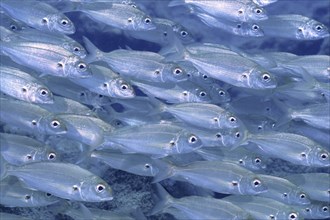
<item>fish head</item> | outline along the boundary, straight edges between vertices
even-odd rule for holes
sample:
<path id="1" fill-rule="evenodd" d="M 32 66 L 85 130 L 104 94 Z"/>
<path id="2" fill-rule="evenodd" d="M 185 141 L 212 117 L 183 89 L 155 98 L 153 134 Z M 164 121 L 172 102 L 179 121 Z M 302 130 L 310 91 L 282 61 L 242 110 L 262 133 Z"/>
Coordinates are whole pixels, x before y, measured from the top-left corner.
<path id="1" fill-rule="evenodd" d="M 237 128 L 241 126 L 242 126 L 243 122 L 239 119 L 233 114 L 230 112 L 225 112 L 221 114 L 216 118 L 214 118 L 214 120 L 218 119 L 218 127 L 221 128 Z"/>
<path id="2" fill-rule="evenodd" d="M 268 19 L 267 13 L 265 9 L 255 4 L 247 4 L 246 7 L 246 11 L 245 9 L 246 15 L 245 13 L 246 20 L 250 20 L 259 21 Z"/>
<path id="3" fill-rule="evenodd" d="M 62 66 L 60 64 L 59 67 L 62 67 L 64 72 L 64 76 L 71 78 L 86 78 L 91 76 L 92 75 L 92 71 L 90 67 L 86 62 L 82 61 L 79 57 L 75 56 L 70 56 L 72 57 L 68 57 L 61 62 Z"/>
<path id="4" fill-rule="evenodd" d="M 68 43 L 63 43 L 62 46 L 69 51 L 79 57 L 83 59 L 84 58 L 87 56 L 87 52 L 85 48 L 78 43 L 76 42 L 66 42 Z"/>
<path id="5" fill-rule="evenodd" d="M 166 63 L 162 71 L 162 78 L 165 82 L 169 81 L 174 82 L 179 82 L 188 80 L 188 76 L 186 72 L 182 67 L 177 64 L 170 62 L 168 63 Z"/>
<path id="6" fill-rule="evenodd" d="M 109 96 L 125 99 L 134 98 L 135 96 L 135 92 L 132 86 L 127 82 L 121 78 L 115 78 L 115 79 L 107 83 L 104 83 L 103 86 L 106 86 L 108 91 Z"/>
<path id="7" fill-rule="evenodd" d="M 127 23 L 128 21 L 128 26 L 131 26 L 131 29 L 137 31 L 143 31 L 152 30 L 156 29 L 157 26 L 154 23 L 151 17 L 147 15 L 141 15 L 139 12 L 138 16 L 136 16 L 132 18 L 128 18 Z"/>
<path id="8" fill-rule="evenodd" d="M 176 146 L 176 150 L 178 154 L 183 153 L 188 153 L 200 148 L 201 146 L 202 148 L 202 142 L 200 138 L 196 135 L 186 131 L 182 131 L 177 135 Z"/>
<path id="9" fill-rule="evenodd" d="M 59 13 L 60 14 L 53 14 L 49 16 L 42 19 L 42 23 L 43 25 L 47 25 L 49 30 L 55 32 L 57 32 L 65 34 L 74 34 L 76 30 L 74 25 L 72 21 L 67 17 L 63 14 Z"/>
<path id="10" fill-rule="evenodd" d="M 40 204 L 52 204 L 59 201 L 61 199 L 57 197 L 51 194 L 51 193 L 39 191 L 31 191 L 31 194 L 27 196 L 26 194 L 25 199 L 29 199 L 33 207 L 34 206 L 40 206 Z"/>
<path id="11" fill-rule="evenodd" d="M 203 89 L 198 87 L 199 88 L 193 88 L 188 91 L 185 91 L 182 93 L 184 97 L 184 101 L 185 100 L 188 102 L 208 103 L 211 102 L 211 98 L 207 92 Z"/>
<path id="12" fill-rule="evenodd" d="M 179 24 L 176 24 L 172 26 L 172 29 L 178 39 L 180 39 L 181 42 L 185 44 L 193 43 L 194 41 L 194 39 L 190 32 L 186 30 L 183 26 Z"/>
<path id="13" fill-rule="evenodd" d="M 238 23 L 234 29 L 233 30 L 236 35 L 243 36 L 261 37 L 264 36 L 264 32 L 260 26 L 258 24 L 254 23 Z"/>
<path id="14" fill-rule="evenodd" d="M 209 91 L 210 96 L 214 104 L 215 103 L 217 104 L 222 103 L 226 103 L 230 101 L 231 100 L 231 96 L 230 95 L 225 89 L 221 87 L 217 84 L 213 84 L 211 87 L 211 89 Z"/>
<path id="15" fill-rule="evenodd" d="M 87 179 L 87 178 L 82 181 L 80 187 L 80 196 L 82 200 L 82 201 L 97 202 L 105 201 L 109 201 L 113 199 L 113 192 L 111 188 L 105 181 L 100 178 L 96 176 L 92 176 Z"/>
<path id="16" fill-rule="evenodd" d="M 316 216 L 323 219 L 330 218 L 330 208 L 329 204 L 325 203 L 321 203 L 317 204 L 313 204 L 314 207 L 311 209 L 315 211 L 315 215 L 312 216 Z"/>
<path id="17" fill-rule="evenodd" d="M 268 72 L 256 67 L 251 70 L 247 77 L 248 79 L 248 84 L 250 88 L 261 89 L 272 89 L 277 87 L 277 82 L 274 76 Z"/>
<path id="18" fill-rule="evenodd" d="M 34 154 L 33 158 L 33 162 L 43 161 L 47 161 L 52 162 L 56 161 L 57 157 L 57 156 L 56 152 L 52 149 L 51 149 L 46 145 L 47 146 L 42 146 L 42 148 L 41 148 Z"/>
<path id="19" fill-rule="evenodd" d="M 29 99 L 31 101 L 35 103 L 49 104 L 53 104 L 54 102 L 54 100 L 52 92 L 47 88 L 42 86 L 43 87 L 36 87 L 34 92 L 31 93 Z"/>
<path id="20" fill-rule="evenodd" d="M 219 134 L 221 138 L 223 146 L 230 148 L 234 148 L 238 146 L 244 142 L 246 140 L 247 136 L 247 130 L 242 127 L 240 128 L 226 129 L 222 129 L 222 130 Z"/>
<path id="21" fill-rule="evenodd" d="M 298 220 L 300 219 L 299 214 L 299 213 L 295 211 L 290 208 L 289 208 L 285 210 L 284 210 L 281 212 L 279 212 L 275 215 L 273 216 L 276 217 L 272 219 L 274 219 L 283 220 L 281 219 L 290 220 Z"/>
<path id="22" fill-rule="evenodd" d="M 256 155 L 252 154 L 251 156 L 247 156 L 247 157 L 243 159 L 245 165 L 244 166 L 250 169 L 258 171 L 258 170 L 262 170 L 266 168 L 266 165 L 265 158 L 259 155 Z M 239 163 L 241 163 L 240 160 Z"/>
<path id="23" fill-rule="evenodd" d="M 238 185 L 240 193 L 244 195 L 256 195 L 267 191 L 268 189 L 267 185 L 265 183 L 260 177 L 253 175 L 247 175 L 243 177 Z"/>
<path id="24" fill-rule="evenodd" d="M 307 205 L 311 203 L 309 196 L 302 190 L 298 188 L 298 190 L 295 190 L 287 193 L 283 193 L 282 195 L 282 199 L 288 203 L 291 204 L 303 205 Z"/>
<path id="25" fill-rule="evenodd" d="M 39 130 L 41 133 L 45 133 L 51 135 L 55 135 L 64 134 L 67 132 L 67 128 L 63 120 L 62 120 L 58 118 L 53 115 L 49 115 L 41 118 L 39 122 Z"/>
<path id="26" fill-rule="evenodd" d="M 299 38 L 297 39 L 321 39 L 330 36 L 329 29 L 323 24 L 319 22 L 312 19 L 311 19 L 303 26 L 298 28 L 296 36 Z"/>
<path id="27" fill-rule="evenodd" d="M 321 167 L 329 167 L 330 165 L 329 152 L 321 147 L 317 146 L 316 146 L 308 153 L 307 154 L 303 152 L 301 155 L 302 157 L 307 159 L 309 164 L 312 166 Z"/>

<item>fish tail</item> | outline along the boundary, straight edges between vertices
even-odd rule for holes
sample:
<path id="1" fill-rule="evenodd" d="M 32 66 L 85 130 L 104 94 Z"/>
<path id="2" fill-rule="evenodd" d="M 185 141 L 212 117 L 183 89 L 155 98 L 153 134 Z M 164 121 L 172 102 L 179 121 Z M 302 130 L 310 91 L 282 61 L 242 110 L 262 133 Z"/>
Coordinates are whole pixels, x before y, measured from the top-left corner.
<path id="1" fill-rule="evenodd" d="M 171 206 L 171 203 L 173 203 L 173 197 L 165 190 L 161 184 L 157 183 L 158 184 L 154 184 L 154 188 L 156 193 L 154 196 L 154 200 L 158 202 L 157 203 L 149 213 L 148 215 L 153 215 L 163 212 L 161 211 Z"/>
<path id="2" fill-rule="evenodd" d="M 169 2 L 168 7 L 171 7 L 180 6 L 185 4 L 185 1 L 183 0 L 173 0 Z"/>
<path id="3" fill-rule="evenodd" d="M 83 41 L 89 54 L 85 59 L 86 62 L 90 63 L 96 61 L 102 60 L 103 54 L 103 52 L 98 49 L 88 38 L 84 37 L 83 36 Z"/>
<path id="4" fill-rule="evenodd" d="M 173 177 L 175 173 L 175 169 L 174 165 L 170 165 L 166 167 L 163 171 L 158 173 L 154 178 L 152 182 L 152 183 L 156 183 L 168 178 Z"/>
<path id="5" fill-rule="evenodd" d="M 293 119 L 292 115 L 293 113 L 293 109 L 290 108 L 286 105 L 278 100 L 274 99 L 274 101 L 276 105 L 283 113 L 281 117 L 276 123 L 275 125 L 277 129 L 287 124 Z"/>

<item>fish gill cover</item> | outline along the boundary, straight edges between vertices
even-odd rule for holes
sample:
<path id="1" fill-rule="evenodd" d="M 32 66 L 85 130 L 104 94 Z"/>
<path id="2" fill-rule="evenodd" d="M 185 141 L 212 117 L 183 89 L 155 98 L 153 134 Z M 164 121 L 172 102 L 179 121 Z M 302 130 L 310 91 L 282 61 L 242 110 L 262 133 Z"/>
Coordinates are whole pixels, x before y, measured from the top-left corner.
<path id="1" fill-rule="evenodd" d="M 272 220 L 329 219 L 330 183 L 329 168 L 330 132 L 329 108 L 330 52 L 329 28 L 330 24 L 330 2 L 325 0 L 78 0 L 1 0 L 0 42 L 1 46 L 0 90 L 0 219 L 148 219 L 152 220 L 183 219 L 209 220 L 248 219 Z"/>

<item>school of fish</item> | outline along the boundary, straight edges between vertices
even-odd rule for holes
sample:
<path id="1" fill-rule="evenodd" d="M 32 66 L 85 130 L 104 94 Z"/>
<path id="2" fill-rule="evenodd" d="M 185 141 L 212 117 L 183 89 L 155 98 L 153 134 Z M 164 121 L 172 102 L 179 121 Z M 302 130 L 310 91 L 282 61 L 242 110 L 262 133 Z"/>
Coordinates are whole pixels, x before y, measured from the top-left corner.
<path id="1" fill-rule="evenodd" d="M 275 220 L 330 219 L 330 54 L 301 55 L 280 51 L 264 51 L 252 52 L 233 45 L 210 40 L 208 30 L 238 39 L 254 41 L 268 37 L 303 45 L 321 41 L 329 41 L 330 34 L 327 25 L 303 14 L 275 14 L 267 12 L 273 5 L 280 4 L 280 0 L 37 0 L 0 0 L 0 7 L 0 187 L 0 219 L 46 219 L 42 214 L 47 213 L 47 219 L 121 219 L 236 220 Z M 148 195 L 136 198 L 123 193 L 128 189 Z M 126 44 L 124 40 L 146 45 L 136 49 Z M 103 44 L 97 41 L 102 34 L 107 39 Z M 281 172 L 276 171 L 276 164 L 281 164 Z M 114 35 L 120 42 L 112 41 Z"/>

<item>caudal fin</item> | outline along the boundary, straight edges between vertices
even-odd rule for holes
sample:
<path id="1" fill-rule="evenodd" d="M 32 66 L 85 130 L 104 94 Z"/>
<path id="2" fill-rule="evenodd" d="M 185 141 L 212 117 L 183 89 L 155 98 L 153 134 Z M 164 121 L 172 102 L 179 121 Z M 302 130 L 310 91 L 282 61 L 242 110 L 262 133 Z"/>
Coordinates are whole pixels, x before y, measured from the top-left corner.
<path id="1" fill-rule="evenodd" d="M 103 56 L 103 52 L 98 49 L 89 39 L 83 36 L 83 41 L 87 50 L 89 54 L 88 55 L 85 59 L 86 62 L 90 63 L 95 61 L 99 61 L 102 60 Z"/>
<path id="2" fill-rule="evenodd" d="M 162 185 L 157 183 L 158 184 L 154 184 L 154 188 L 153 186 L 155 193 L 154 198 L 157 202 L 155 206 L 153 208 L 149 213 L 148 215 L 153 215 L 161 213 L 162 211 L 163 210 L 171 206 L 171 203 L 173 203 L 174 198 L 164 189 Z"/>

